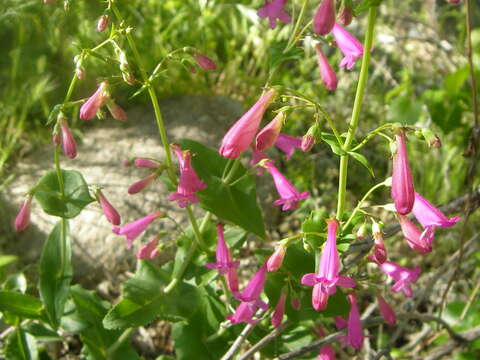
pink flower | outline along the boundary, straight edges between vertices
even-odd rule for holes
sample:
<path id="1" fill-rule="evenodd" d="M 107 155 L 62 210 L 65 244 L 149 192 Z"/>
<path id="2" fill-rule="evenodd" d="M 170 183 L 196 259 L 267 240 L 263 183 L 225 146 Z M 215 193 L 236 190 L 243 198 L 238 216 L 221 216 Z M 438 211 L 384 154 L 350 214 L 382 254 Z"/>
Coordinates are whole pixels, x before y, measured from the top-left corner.
<path id="1" fill-rule="evenodd" d="M 320 347 L 319 355 L 317 356 L 317 360 L 334 360 L 336 359 L 336 355 L 335 351 L 331 346 L 327 345 Z"/>
<path id="2" fill-rule="evenodd" d="M 267 162 L 266 167 L 273 179 L 278 193 L 281 198 L 273 202 L 274 205 L 282 205 L 282 210 L 285 211 L 291 210 L 296 208 L 299 201 L 308 197 L 309 193 L 307 192 L 299 193 L 293 186 L 280 172 L 271 162 Z"/>
<path id="3" fill-rule="evenodd" d="M 19 232 L 23 230 L 30 224 L 31 206 L 32 200 L 32 196 L 30 195 L 29 194 L 21 206 L 15 220 L 15 228 L 16 232 Z"/>
<path id="4" fill-rule="evenodd" d="M 80 113 L 80 119 L 85 120 L 89 120 L 93 118 L 96 114 L 99 109 L 105 104 L 109 97 L 107 90 L 107 86 L 108 86 L 107 82 L 102 82 L 99 86 L 95 93 L 81 106 Z"/>
<path id="5" fill-rule="evenodd" d="M 336 286 L 347 287 L 355 287 L 356 283 L 350 278 L 346 276 L 340 276 L 339 271 L 340 265 L 339 256 L 336 244 L 336 235 L 338 227 L 338 221 L 335 219 L 328 219 L 327 239 L 321 255 L 318 274 L 313 273 L 305 274 L 301 280 L 302 285 L 313 286 L 312 297 L 312 305 L 315 310 L 323 310 L 326 306 L 328 301 L 328 297 L 336 292 Z"/>
<path id="6" fill-rule="evenodd" d="M 106 15 L 102 15 L 99 19 L 97 25 L 97 31 L 102 32 L 105 30 L 108 25 L 109 21 L 109 17 Z"/>
<path id="7" fill-rule="evenodd" d="M 335 7 L 334 0 L 323 0 L 318 8 L 313 20 L 313 28 L 315 32 L 320 35 L 324 35 L 329 34 L 335 24 Z"/>
<path id="8" fill-rule="evenodd" d="M 179 207 L 184 208 L 190 203 L 194 203 L 199 201 L 198 197 L 195 193 L 206 188 L 207 185 L 200 180 L 197 175 L 191 164 L 191 155 L 190 151 L 183 151 L 176 145 L 171 145 L 177 156 L 179 164 L 180 176 L 177 188 L 177 192 L 170 194 L 168 198 L 169 201 L 177 201 Z"/>
<path id="9" fill-rule="evenodd" d="M 62 139 L 63 146 L 63 150 L 66 156 L 67 156 L 72 159 L 76 157 L 77 155 L 76 143 L 66 121 L 62 120 L 60 123 Z"/>
<path id="10" fill-rule="evenodd" d="M 119 225 L 121 221 L 120 215 L 117 211 L 106 198 L 100 189 L 96 193 L 99 202 L 101 206 L 103 212 L 105 216 L 110 223 L 114 225 Z"/>
<path id="11" fill-rule="evenodd" d="M 232 268 L 229 268 L 227 273 L 225 277 L 226 277 L 227 285 L 229 289 L 232 294 L 237 295 L 239 291 L 238 279 L 235 267 L 230 267 Z"/>
<path id="12" fill-rule="evenodd" d="M 337 24 L 335 24 L 332 30 L 333 35 L 337 44 L 344 56 L 340 64 L 340 67 L 345 67 L 350 70 L 355 65 L 356 59 L 363 56 L 363 47 L 361 43 L 353 36 L 341 26 Z"/>
<path id="13" fill-rule="evenodd" d="M 286 292 L 282 290 L 277 304 L 272 315 L 271 322 L 273 327 L 276 328 L 281 324 L 284 315 L 285 309 L 285 303 L 287 295 L 287 293 Z"/>
<path id="14" fill-rule="evenodd" d="M 396 134 L 396 150 L 393 156 L 392 185 L 391 194 L 396 209 L 399 214 L 405 215 L 411 212 L 415 201 L 415 194 L 412 175 L 409 165 L 404 131 L 401 131 Z"/>
<path id="15" fill-rule="evenodd" d="M 284 9 L 286 0 L 274 0 L 270 2 L 266 0 L 264 7 L 259 9 L 257 13 L 260 18 L 264 18 L 269 17 L 269 25 L 271 29 L 274 29 L 276 25 L 276 20 L 277 18 L 284 23 L 289 23 L 291 20 L 290 16 L 286 13 Z"/>
<path id="16" fill-rule="evenodd" d="M 307 134 L 305 134 L 302 138 L 301 146 L 300 147 L 303 152 L 305 152 L 310 151 L 315 143 L 315 137 L 311 135 Z"/>
<path id="17" fill-rule="evenodd" d="M 432 244 L 434 236 L 434 227 L 428 226 L 423 232 L 416 227 L 406 216 L 398 214 L 398 218 L 404 236 L 408 243 L 409 247 L 418 252 L 423 253 L 428 253 L 432 251 Z"/>
<path id="18" fill-rule="evenodd" d="M 357 305 L 356 300 L 353 294 L 349 294 L 348 297 L 351 307 L 348 319 L 347 331 L 347 335 L 340 336 L 344 341 L 344 345 L 350 345 L 354 348 L 358 350 L 362 348 L 364 339 L 362 326 L 359 311 Z"/>
<path id="19" fill-rule="evenodd" d="M 150 160 L 151 159 L 141 158 L 136 158 L 134 161 L 135 166 L 141 168 L 158 168 L 160 164 L 158 162 Z"/>
<path id="20" fill-rule="evenodd" d="M 450 227 L 455 225 L 461 218 L 458 216 L 450 218 L 446 217 L 441 211 L 417 193 L 415 193 L 415 199 L 412 211 L 416 218 L 419 222 L 424 228 L 431 227 Z"/>
<path id="21" fill-rule="evenodd" d="M 250 302 L 258 300 L 263 290 L 265 283 L 266 277 L 267 267 L 266 263 L 264 263 L 247 285 L 245 289 L 239 294 L 235 297 L 240 300 L 244 302 Z"/>
<path id="22" fill-rule="evenodd" d="M 224 136 L 219 152 L 223 157 L 235 159 L 236 158 L 249 147 L 257 131 L 263 116 L 267 108 L 273 100 L 276 95 L 276 91 L 272 89 L 262 95 L 258 101 L 234 124 Z"/>
<path id="23" fill-rule="evenodd" d="M 287 160 L 289 160 L 293 154 L 296 148 L 301 148 L 302 140 L 302 138 L 298 138 L 292 137 L 288 135 L 280 133 L 274 145 L 284 152 L 287 156 L 286 155 Z"/>
<path id="24" fill-rule="evenodd" d="M 230 253 L 227 247 L 224 237 L 224 230 L 222 224 L 217 224 L 217 231 L 218 239 L 216 253 L 216 263 L 208 263 L 204 265 L 210 269 L 218 269 L 219 273 L 223 275 L 227 274 L 230 268 L 234 268 L 239 266 L 239 261 L 232 262 Z"/>
<path id="25" fill-rule="evenodd" d="M 144 232 L 149 225 L 156 219 L 165 216 L 160 212 L 155 212 L 147 216 L 139 219 L 131 223 L 124 225 L 123 227 L 113 226 L 112 229 L 113 232 L 118 235 L 122 235 L 126 236 L 127 244 L 127 248 L 130 249 L 132 245 L 132 241 L 137 237 L 143 232 Z"/>
<path id="26" fill-rule="evenodd" d="M 377 263 L 377 264 L 381 264 L 387 260 L 387 252 L 384 243 L 383 235 L 379 226 L 377 222 L 374 222 L 372 227 L 374 240 L 374 246 L 373 255 L 369 256 L 369 259 Z"/>
<path id="27" fill-rule="evenodd" d="M 141 180 L 131 185 L 128 189 L 128 193 L 132 195 L 140 192 L 146 188 L 157 176 L 156 174 L 152 174 Z"/>
<path id="28" fill-rule="evenodd" d="M 396 315 L 394 310 L 393 309 L 385 300 L 380 294 L 377 294 L 377 300 L 379 308 L 380 313 L 383 318 L 388 325 L 394 326 L 396 323 Z"/>
<path id="29" fill-rule="evenodd" d="M 215 62 L 206 56 L 202 54 L 198 53 L 197 52 L 194 56 L 195 59 L 197 63 L 202 69 L 207 70 L 213 71 L 216 70 L 217 66 L 216 66 Z"/>
<path id="30" fill-rule="evenodd" d="M 285 113 L 281 112 L 275 116 L 273 120 L 262 129 L 258 134 L 256 138 L 256 149 L 259 151 L 264 151 L 270 147 L 274 145 L 280 133 L 282 127 L 285 120 Z"/>
<path id="31" fill-rule="evenodd" d="M 301 307 L 301 301 L 299 297 L 297 296 L 292 296 L 291 301 L 291 305 L 294 310 L 299 310 Z"/>
<path id="32" fill-rule="evenodd" d="M 392 287 L 392 292 L 398 292 L 403 291 L 406 296 L 409 297 L 413 296 L 413 292 L 411 288 L 411 283 L 416 282 L 421 271 L 420 267 L 416 267 L 416 268 L 412 270 L 403 267 L 399 265 L 392 262 L 387 261 L 382 264 L 378 265 L 382 270 L 396 282 Z"/>
<path id="33" fill-rule="evenodd" d="M 136 255 L 137 259 L 152 259 L 158 255 L 159 253 L 157 246 L 158 244 L 158 237 L 153 237 L 149 242 L 139 249 Z"/>
<path id="34" fill-rule="evenodd" d="M 254 319 L 253 316 L 258 308 L 262 308 L 263 310 L 267 310 L 268 308 L 267 304 L 260 300 L 249 302 L 242 302 L 237 308 L 235 314 L 226 316 L 226 318 L 230 320 L 232 324 L 243 322 L 247 322 L 248 323 L 253 324 L 259 321 L 259 319 Z"/>
<path id="35" fill-rule="evenodd" d="M 270 257 L 267 261 L 267 268 L 268 272 L 273 272 L 278 270 L 281 266 L 286 253 L 286 247 L 283 245 L 279 245 L 281 246 L 276 247 L 275 251 Z"/>
<path id="36" fill-rule="evenodd" d="M 115 102 L 111 101 L 107 103 L 107 107 L 109 111 L 114 119 L 122 121 L 126 121 L 128 118 L 128 116 L 126 112 L 119 106 L 115 103 Z"/>
<path id="37" fill-rule="evenodd" d="M 320 44 L 317 44 L 315 48 L 316 49 L 318 66 L 319 68 L 322 80 L 328 90 L 335 90 L 337 87 L 337 78 L 335 73 L 328 62 L 325 56 L 321 50 Z"/>

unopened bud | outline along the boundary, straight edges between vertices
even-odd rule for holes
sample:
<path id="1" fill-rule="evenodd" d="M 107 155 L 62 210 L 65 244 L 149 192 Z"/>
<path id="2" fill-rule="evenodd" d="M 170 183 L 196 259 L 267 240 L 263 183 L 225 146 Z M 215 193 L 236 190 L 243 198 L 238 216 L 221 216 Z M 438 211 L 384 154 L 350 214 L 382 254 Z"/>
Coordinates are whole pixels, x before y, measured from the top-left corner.
<path id="1" fill-rule="evenodd" d="M 106 28 L 107 27 L 109 22 L 109 18 L 108 15 L 102 15 L 99 19 L 97 25 L 97 29 L 99 32 L 103 32 Z"/>
<path id="2" fill-rule="evenodd" d="M 301 150 L 304 152 L 310 151 L 312 148 L 315 142 L 315 138 L 312 136 L 307 134 L 302 137 L 301 148 Z"/>
<path id="3" fill-rule="evenodd" d="M 339 15 L 338 16 L 338 23 L 343 26 L 347 26 L 352 22 L 353 16 L 353 12 L 350 6 L 343 6 L 340 11 Z"/>
<path id="4" fill-rule="evenodd" d="M 114 119 L 122 121 L 126 121 L 128 118 L 128 116 L 126 112 L 119 106 L 114 102 L 113 101 L 109 101 L 107 104 L 107 107 L 111 114 Z"/>
<path id="5" fill-rule="evenodd" d="M 267 268 L 268 272 L 273 272 L 278 270 L 281 266 L 283 262 L 283 260 L 285 256 L 286 251 L 286 247 L 283 245 L 279 245 L 275 250 L 275 251 L 270 257 L 267 262 Z"/>
<path id="6" fill-rule="evenodd" d="M 368 227 L 366 223 L 363 223 L 359 228 L 357 231 L 356 236 L 357 240 L 361 241 L 365 239 L 367 235 L 368 231 Z"/>
<path id="7" fill-rule="evenodd" d="M 78 79 L 80 80 L 84 80 L 85 78 L 85 69 L 82 67 L 78 67 L 75 69 L 75 73 Z"/>
<path id="8" fill-rule="evenodd" d="M 206 56 L 202 54 L 198 53 L 197 52 L 194 56 L 197 63 L 202 69 L 207 70 L 213 71 L 216 70 L 217 66 L 216 66 L 215 62 Z"/>

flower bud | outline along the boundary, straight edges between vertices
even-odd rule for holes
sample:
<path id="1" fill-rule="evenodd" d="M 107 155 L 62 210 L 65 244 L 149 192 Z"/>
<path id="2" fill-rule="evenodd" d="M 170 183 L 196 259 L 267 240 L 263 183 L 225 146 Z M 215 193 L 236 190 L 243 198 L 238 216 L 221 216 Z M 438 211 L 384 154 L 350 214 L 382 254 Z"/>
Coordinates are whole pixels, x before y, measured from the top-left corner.
<path id="1" fill-rule="evenodd" d="M 105 216 L 110 223 L 114 225 L 119 225 L 121 221 L 120 215 L 117 211 L 106 198 L 101 191 L 102 190 L 97 190 L 96 194 L 97 196 L 98 201 L 100 204 L 103 212 Z"/>
<path id="2" fill-rule="evenodd" d="M 352 22 L 353 16 L 352 8 L 348 6 L 343 6 L 340 11 L 338 18 L 338 23 L 342 25 L 343 26 L 347 26 Z"/>
<path id="3" fill-rule="evenodd" d="M 158 162 L 154 161 L 144 158 L 136 158 L 134 161 L 135 166 L 141 168 L 157 168 L 161 165 Z"/>
<path id="4" fill-rule="evenodd" d="M 332 29 L 335 23 L 335 5 L 334 0 L 323 0 L 318 8 L 313 20 L 313 28 L 316 34 L 321 35 L 325 35 L 329 33 Z"/>
<path id="5" fill-rule="evenodd" d="M 114 102 L 113 101 L 109 101 L 107 104 L 107 107 L 109 111 L 114 119 L 122 121 L 126 121 L 128 118 L 128 116 L 126 112 L 119 106 Z"/>
<path id="6" fill-rule="evenodd" d="M 217 66 L 216 66 L 215 62 L 206 56 L 202 54 L 198 53 L 197 52 L 194 56 L 195 60 L 200 67 L 205 70 L 213 71 L 216 70 Z"/>
<path id="7" fill-rule="evenodd" d="M 301 307 L 301 302 L 299 297 L 297 296 L 293 296 L 291 299 L 291 305 L 293 309 L 298 311 Z"/>
<path id="8" fill-rule="evenodd" d="M 84 80 L 85 78 L 85 69 L 82 67 L 77 67 L 75 70 L 75 74 L 79 80 Z"/>
<path id="9" fill-rule="evenodd" d="M 30 221 L 31 208 L 32 196 L 30 195 L 29 194 L 21 206 L 19 212 L 16 217 L 15 222 L 15 229 L 18 233 L 19 232 L 23 230 L 29 225 Z"/>
<path id="10" fill-rule="evenodd" d="M 273 272 L 278 270 L 281 266 L 283 262 L 285 255 L 286 251 L 286 247 L 283 245 L 279 245 L 281 246 L 276 247 L 275 251 L 270 257 L 267 262 L 267 268 L 268 272 Z"/>
<path id="11" fill-rule="evenodd" d="M 60 123 L 62 139 L 63 147 L 64 154 L 70 158 L 74 159 L 77 155 L 76 143 L 70 130 L 68 126 L 68 124 L 66 120 L 62 120 Z"/>
<path id="12" fill-rule="evenodd" d="M 109 22 L 109 18 L 108 15 L 102 15 L 99 19 L 97 25 L 97 29 L 99 32 L 103 32 L 106 28 L 107 27 Z"/>
<path id="13" fill-rule="evenodd" d="M 365 239 L 367 235 L 368 227 L 366 223 L 363 223 L 359 228 L 357 231 L 356 236 L 357 240 L 361 241 Z"/>
<path id="14" fill-rule="evenodd" d="M 319 123 L 315 121 L 315 124 L 310 127 L 307 132 L 302 138 L 301 146 L 300 146 L 302 151 L 305 152 L 309 151 L 312 148 L 316 141 L 316 139 L 319 135 L 320 129 Z"/>
<path id="15" fill-rule="evenodd" d="M 440 148 L 441 146 L 441 142 L 437 135 L 434 134 L 430 129 L 426 128 L 422 128 L 421 131 L 421 133 L 423 137 L 430 147 Z"/>

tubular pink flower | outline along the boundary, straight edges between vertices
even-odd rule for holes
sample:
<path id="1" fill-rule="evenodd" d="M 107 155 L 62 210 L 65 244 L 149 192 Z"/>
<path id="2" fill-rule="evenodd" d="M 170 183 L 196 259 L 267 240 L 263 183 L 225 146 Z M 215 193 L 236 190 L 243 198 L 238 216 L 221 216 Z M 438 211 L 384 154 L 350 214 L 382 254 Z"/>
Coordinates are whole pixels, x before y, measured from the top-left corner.
<path id="1" fill-rule="evenodd" d="M 324 83 L 327 89 L 331 90 L 335 90 L 337 87 L 337 78 L 335 73 L 329 63 L 327 59 L 321 50 L 320 44 L 317 44 L 315 47 L 316 52 L 318 65 L 323 83 Z"/>
<path id="2" fill-rule="evenodd" d="M 282 205 L 282 210 L 285 211 L 296 209 L 299 201 L 308 197 L 309 193 L 307 192 L 299 193 L 293 186 L 280 172 L 271 162 L 267 162 L 266 167 L 273 179 L 278 193 L 281 198 L 273 202 L 274 205 Z"/>
<path id="3" fill-rule="evenodd" d="M 296 296 L 292 296 L 291 301 L 290 300 L 291 305 L 294 310 L 299 310 L 301 307 L 301 302 L 300 298 Z"/>
<path id="4" fill-rule="evenodd" d="M 283 262 L 286 252 L 286 247 L 282 245 L 276 247 L 275 252 L 271 255 L 267 261 L 267 268 L 268 272 L 273 272 L 278 270 L 281 266 Z"/>
<path id="5" fill-rule="evenodd" d="M 260 18 L 269 18 L 269 25 L 271 29 L 274 29 L 276 25 L 276 20 L 277 18 L 284 23 L 289 23 L 291 20 L 290 16 L 284 11 L 285 4 L 287 0 L 275 0 L 271 1 L 265 1 L 265 6 L 259 9 L 257 13 Z"/>
<path id="6" fill-rule="evenodd" d="M 235 123 L 224 136 L 219 152 L 223 157 L 235 159 L 244 151 L 249 147 L 257 131 L 263 116 L 267 108 L 273 100 L 276 95 L 276 90 L 271 89 L 260 97 L 260 99 Z"/>
<path id="7" fill-rule="evenodd" d="M 135 166 L 141 168 L 158 168 L 160 164 L 158 162 L 154 161 L 144 158 L 136 158 L 134 161 Z"/>
<path id="8" fill-rule="evenodd" d="M 122 235 L 126 236 L 127 244 L 127 248 L 130 249 L 132 245 L 133 240 L 146 230 L 146 229 L 155 219 L 165 216 L 160 212 L 155 212 L 147 216 L 125 225 L 123 227 L 113 226 L 112 229 L 113 232 L 118 235 Z"/>
<path id="9" fill-rule="evenodd" d="M 424 228 L 431 227 L 450 227 L 455 225 L 461 218 L 458 216 L 450 218 L 446 217 L 441 211 L 417 193 L 415 193 L 415 199 L 412 211 L 416 218 L 419 222 Z"/>
<path id="10" fill-rule="evenodd" d="M 285 303 L 287 295 L 287 293 L 286 292 L 282 290 L 277 304 L 272 315 L 271 322 L 273 327 L 276 328 L 281 324 L 285 311 Z"/>
<path id="11" fill-rule="evenodd" d="M 265 283 L 266 277 L 267 267 L 266 263 L 264 263 L 247 285 L 245 289 L 239 294 L 235 297 L 240 300 L 244 302 L 250 302 L 258 300 L 263 290 Z"/>
<path id="12" fill-rule="evenodd" d="M 29 194 L 22 204 L 18 213 L 15 220 L 15 228 L 16 232 L 19 232 L 23 230 L 30 224 L 31 206 L 32 200 L 32 196 L 30 195 Z"/>
<path id="13" fill-rule="evenodd" d="M 128 193 L 132 195 L 140 192 L 146 188 L 157 176 L 156 174 L 152 174 L 141 180 L 131 185 L 128 189 Z"/>
<path id="14" fill-rule="evenodd" d="M 313 20 L 313 28 L 315 32 L 320 35 L 325 35 L 331 32 L 333 27 L 335 24 L 335 5 L 334 0 L 323 0 L 317 10 Z"/>
<path id="15" fill-rule="evenodd" d="M 432 251 L 432 244 L 434 236 L 434 228 L 431 226 L 426 227 L 423 232 L 416 227 L 406 216 L 402 215 L 398 215 L 399 222 L 404 236 L 410 248 L 420 253 L 428 253 Z"/>
<path id="16" fill-rule="evenodd" d="M 392 287 L 392 292 L 398 292 L 403 291 L 406 296 L 409 297 L 413 296 L 413 292 L 411 288 L 411 283 L 416 282 L 421 271 L 420 267 L 417 267 L 412 270 L 403 267 L 399 265 L 392 262 L 387 261 L 382 264 L 378 265 L 382 270 L 396 282 Z"/>
<path id="17" fill-rule="evenodd" d="M 355 281 L 348 277 L 339 275 L 339 271 L 340 265 L 339 256 L 336 244 L 336 235 L 338 227 L 338 221 L 335 219 L 328 219 L 327 239 L 321 255 L 318 274 L 313 273 L 305 274 L 301 280 L 302 285 L 313 286 L 312 297 L 312 305 L 315 310 L 323 310 L 326 306 L 328 301 L 328 297 L 336 292 L 336 286 L 347 287 L 351 288 L 356 286 Z"/>
<path id="18" fill-rule="evenodd" d="M 302 138 L 298 138 L 292 137 L 288 135 L 280 133 L 274 145 L 284 152 L 287 156 L 286 157 L 289 161 L 294 152 L 296 148 L 301 148 L 302 140 Z"/>
<path id="19" fill-rule="evenodd" d="M 217 66 L 216 66 L 215 62 L 206 56 L 202 54 L 198 53 L 197 52 L 194 56 L 195 60 L 200 67 L 205 70 L 213 71 L 216 70 Z"/>
<path id="20" fill-rule="evenodd" d="M 268 308 L 267 304 L 260 300 L 249 302 L 242 302 L 237 308 L 235 314 L 226 316 L 226 318 L 230 320 L 232 324 L 243 322 L 247 322 L 248 323 L 253 324 L 259 321 L 259 319 L 254 319 L 253 316 L 258 308 L 262 308 L 263 310 L 267 310 Z"/>
<path id="21" fill-rule="evenodd" d="M 362 326 L 359 312 L 356 300 L 353 294 L 349 294 L 348 297 L 351 307 L 348 319 L 347 331 L 347 335 L 345 337 L 344 335 L 340 336 L 344 341 L 344 345 L 349 345 L 358 350 L 362 348 L 364 339 Z"/>
<path id="22" fill-rule="evenodd" d="M 219 273 L 223 275 L 227 274 L 230 268 L 234 268 L 239 266 L 239 261 L 232 262 L 230 253 L 226 244 L 224 237 L 224 230 L 222 224 L 217 224 L 217 233 L 218 239 L 216 253 L 216 263 L 208 263 L 204 265 L 210 269 L 218 269 Z"/>
<path id="23" fill-rule="evenodd" d="M 333 35 L 337 44 L 344 56 L 340 64 L 340 67 L 345 67 L 350 70 L 355 65 L 356 59 L 363 56 L 363 46 L 359 41 L 340 25 L 335 24 L 332 30 Z"/>
<path id="24" fill-rule="evenodd" d="M 336 355 L 335 351 L 331 346 L 327 345 L 321 347 L 319 353 L 317 357 L 317 360 L 334 360 L 336 359 Z"/>
<path id="25" fill-rule="evenodd" d="M 259 151 L 264 151 L 270 147 L 274 145 L 280 133 L 282 127 L 285 120 L 285 113 L 281 112 L 276 115 L 272 121 L 268 124 L 257 134 L 256 139 L 256 149 Z"/>
<path id="26" fill-rule="evenodd" d="M 377 300 L 379 308 L 380 313 L 383 318 L 388 325 L 394 326 L 396 323 L 396 314 L 392 307 L 390 306 L 380 294 L 377 294 Z"/>
<path id="27" fill-rule="evenodd" d="M 149 242 L 139 249 L 136 255 L 137 259 L 152 259 L 157 256 L 159 252 L 157 248 L 158 242 L 158 237 L 153 237 Z"/>
<path id="28" fill-rule="evenodd" d="M 89 120 L 93 118 L 96 114 L 99 109 L 105 104 L 109 97 L 107 91 L 107 86 L 108 86 L 107 82 L 102 82 L 98 88 L 92 96 L 81 106 L 80 113 L 80 119 L 85 120 Z"/>
<path id="29" fill-rule="evenodd" d="M 115 102 L 111 101 L 107 103 L 107 107 L 109 111 L 114 119 L 122 121 L 126 121 L 128 120 L 128 116 L 126 112 L 118 105 Z"/>
<path id="30" fill-rule="evenodd" d="M 238 279 L 235 267 L 230 267 L 232 268 L 229 268 L 227 273 L 225 277 L 227 282 L 227 285 L 230 291 L 234 296 L 238 295 L 239 290 Z"/>
<path id="31" fill-rule="evenodd" d="M 207 185 L 200 180 L 197 175 L 191 164 L 191 155 L 190 151 L 182 151 L 177 145 L 173 145 L 172 147 L 178 158 L 180 174 L 179 182 L 177 186 L 177 192 L 170 194 L 168 198 L 169 201 L 177 201 L 179 207 L 184 208 L 190 203 L 194 203 L 199 201 L 198 197 L 195 193 L 206 188 Z"/>
<path id="32" fill-rule="evenodd" d="M 119 225 L 121 221 L 120 215 L 117 211 L 106 198 L 100 189 L 99 191 L 98 189 L 97 194 L 98 200 L 101 206 L 103 212 L 105 216 L 110 223 L 114 225 Z"/>
<path id="33" fill-rule="evenodd" d="M 409 165 L 406 144 L 405 133 L 401 131 L 396 134 L 396 151 L 393 157 L 392 184 L 391 195 L 398 213 L 402 215 L 406 215 L 411 212 L 415 201 L 415 194 L 412 175 Z"/>
<path id="34" fill-rule="evenodd" d="M 62 139 L 63 147 L 64 154 L 68 157 L 73 159 L 77 156 L 77 152 L 76 143 L 66 121 L 62 120 L 60 123 Z"/>

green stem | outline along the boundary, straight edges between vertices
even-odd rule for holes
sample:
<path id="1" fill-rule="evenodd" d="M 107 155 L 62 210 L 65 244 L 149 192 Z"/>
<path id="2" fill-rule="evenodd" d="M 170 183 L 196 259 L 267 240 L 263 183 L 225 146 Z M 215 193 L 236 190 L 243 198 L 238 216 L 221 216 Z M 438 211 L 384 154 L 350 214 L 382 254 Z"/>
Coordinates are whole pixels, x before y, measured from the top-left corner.
<path id="1" fill-rule="evenodd" d="M 165 127 L 158 100 L 155 90 L 148 82 L 148 75 L 143 66 L 142 58 L 130 33 L 126 32 L 125 36 L 136 61 L 143 80 L 148 87 L 148 91 L 153 107 L 154 107 L 155 117 L 161 140 L 164 148 L 166 160 L 167 170 L 170 179 L 174 184 L 176 181 L 176 177 L 173 170 L 173 166 L 170 148 Z M 118 21 L 122 22 L 123 18 L 115 4 L 111 1 L 111 7 Z"/>
<path id="2" fill-rule="evenodd" d="M 66 94 L 63 104 L 67 103 L 70 99 L 73 93 L 73 91 L 76 85 L 77 81 L 77 76 L 74 74 Z"/>
<path id="3" fill-rule="evenodd" d="M 206 250 L 208 249 L 205 243 L 204 243 L 202 235 L 198 226 L 198 224 L 191 208 L 190 204 L 188 204 L 186 208 L 187 213 L 188 217 L 193 229 L 196 240 L 198 244 L 202 249 Z"/>
<path id="4" fill-rule="evenodd" d="M 364 201 L 377 189 L 383 186 L 386 186 L 385 182 L 382 182 L 372 187 L 364 196 L 358 203 L 347 221 L 344 226 L 344 228 L 347 228 L 360 208 Z"/>
<path id="5" fill-rule="evenodd" d="M 370 132 L 364 139 L 364 140 L 352 149 L 350 150 L 352 151 L 356 151 L 362 147 L 376 135 L 381 133 L 384 130 L 392 126 L 392 124 L 385 124 Z"/>
<path id="6" fill-rule="evenodd" d="M 54 151 L 54 159 L 55 169 L 56 171 L 59 184 L 60 192 L 62 194 L 62 198 L 65 194 L 64 193 L 64 183 L 60 165 L 59 154 L 60 149 L 59 146 L 55 146 Z"/>
<path id="7" fill-rule="evenodd" d="M 129 328 L 124 331 L 114 343 L 108 348 L 107 353 L 107 359 L 111 360 L 115 360 L 112 356 L 130 337 L 135 329 L 136 328 Z"/>
<path id="8" fill-rule="evenodd" d="M 304 0 L 304 2 L 301 9 L 298 17 L 293 31 L 288 42 L 287 46 L 283 52 L 284 54 L 288 52 L 292 47 L 295 43 L 295 39 L 297 38 L 297 33 L 301 23 L 304 17 L 307 6 L 309 0 Z"/>
<path id="9" fill-rule="evenodd" d="M 240 163 L 239 159 L 235 159 L 233 164 L 230 170 L 229 171 L 228 175 L 225 177 L 224 182 L 227 184 L 229 184 L 233 178 L 237 169 L 240 164 Z"/>
<path id="10" fill-rule="evenodd" d="M 345 142 L 342 149 L 346 152 L 350 151 L 351 144 L 355 136 L 355 132 L 359 121 L 361 108 L 362 103 L 368 77 L 368 69 L 370 61 L 370 54 L 373 42 L 373 36 L 375 23 L 377 12 L 377 6 L 373 6 L 369 8 L 368 21 L 368 25 L 364 45 L 364 53 L 357 88 L 350 124 Z M 345 209 L 346 191 L 348 164 L 348 155 L 343 155 L 340 160 L 339 173 L 339 183 L 337 209 L 337 219 L 341 220 Z"/>

